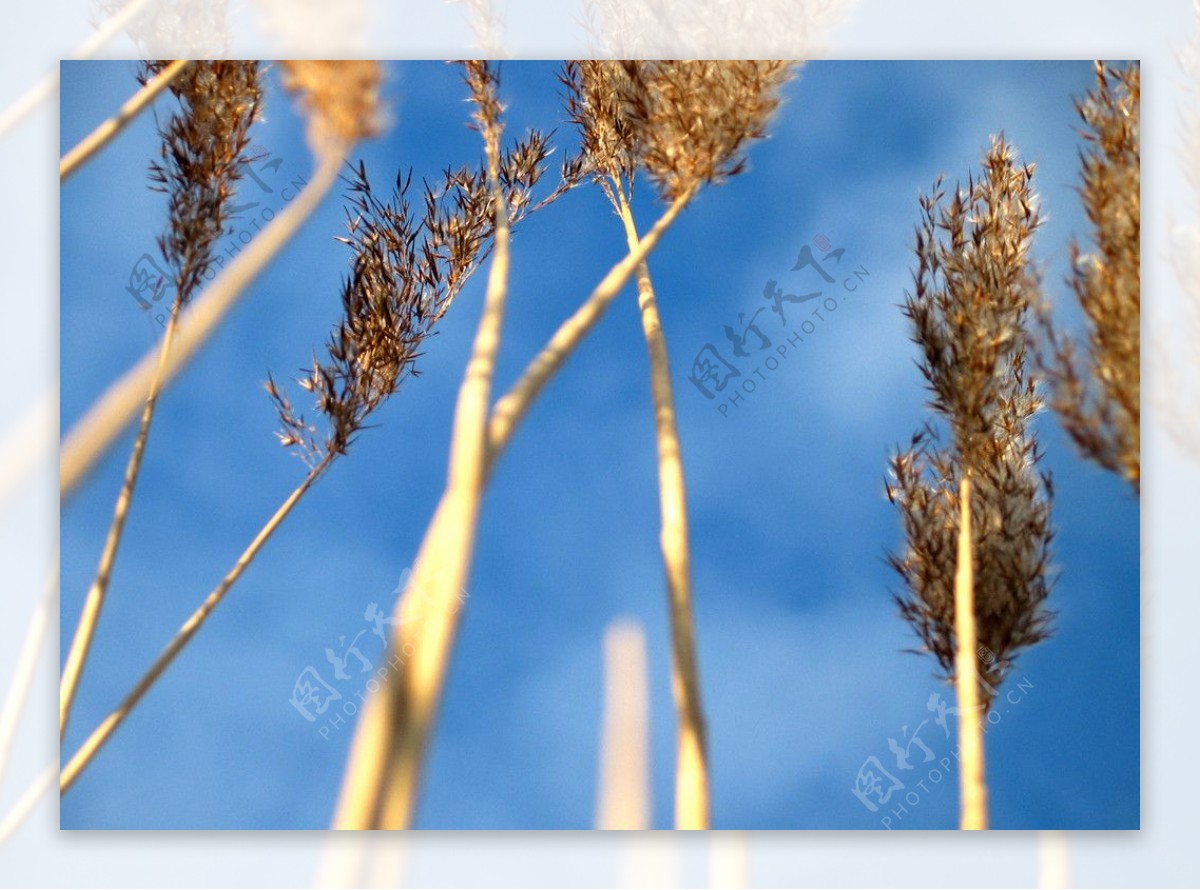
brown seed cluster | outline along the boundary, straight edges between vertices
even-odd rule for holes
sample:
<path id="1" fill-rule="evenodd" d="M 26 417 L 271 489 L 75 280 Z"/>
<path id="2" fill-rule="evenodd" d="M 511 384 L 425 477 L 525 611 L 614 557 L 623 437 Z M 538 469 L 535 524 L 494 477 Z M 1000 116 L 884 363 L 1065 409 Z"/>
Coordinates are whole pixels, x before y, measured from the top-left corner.
<path id="1" fill-rule="evenodd" d="M 954 589 L 960 509 L 960 481 L 967 472 L 972 482 L 971 512 L 975 575 L 975 603 L 984 699 L 986 703 L 1018 651 L 1048 636 L 1051 617 L 1045 606 L 1050 589 L 1050 479 L 1035 470 L 1041 456 L 1029 424 L 1040 403 L 1027 362 L 1027 319 L 1038 295 L 1038 282 L 1029 260 L 1030 243 L 1039 220 L 1031 184 L 1033 168 L 1017 164 L 1012 148 L 997 138 L 985 156 L 983 177 L 947 198 L 939 180 L 931 196 L 921 198 L 922 223 L 917 229 L 914 292 L 907 294 L 903 312 L 911 319 L 932 408 L 950 430 L 952 441 L 943 447 L 932 424 L 913 437 L 910 448 L 892 457 L 888 496 L 900 509 L 908 548 L 888 560 L 903 579 L 907 590 L 896 598 L 902 613 L 949 676 L 953 676 L 955 650 Z"/>
<path id="2" fill-rule="evenodd" d="M 355 142 L 376 135 L 380 128 L 380 103 L 379 92 L 382 79 L 382 66 L 374 61 L 336 60 L 281 61 L 284 88 L 299 95 L 301 104 L 309 117 L 309 141 L 316 152 L 334 151 L 339 154 Z"/>
<path id="3" fill-rule="evenodd" d="M 581 130 L 584 155 L 593 170 L 603 176 L 626 175 L 637 166 L 645 170 L 664 198 L 671 200 L 704 184 L 719 182 L 745 169 L 744 150 L 751 141 L 765 137 L 767 124 L 780 103 L 780 88 L 794 75 L 794 63 L 783 61 L 700 61 L 579 61 L 567 63 L 561 78 L 568 90 L 567 112 Z"/>
<path id="4" fill-rule="evenodd" d="M 1082 199 L 1092 230 L 1095 251 L 1085 254 L 1076 243 L 1070 248 L 1073 272 L 1070 283 L 1088 321 L 1088 340 L 1083 355 L 1071 340 L 1057 334 L 1046 311 L 1042 318 L 1049 345 L 1049 359 L 1043 362 L 1053 390 L 1052 404 L 1069 435 L 1086 457 L 1103 467 L 1123 476 L 1137 493 L 1140 489 L 1140 70 L 1137 62 L 1119 70 L 1096 62 L 1097 87 L 1076 104 L 1089 148 L 1082 154 Z"/>
<path id="5" fill-rule="evenodd" d="M 316 406 L 329 422 L 324 436 L 300 414 L 271 379 L 266 386 L 276 404 L 283 427 L 279 435 L 284 447 L 294 447 L 311 467 L 328 454 L 344 454 L 369 415 L 412 374 L 423 344 L 463 287 L 490 252 L 497 210 L 484 165 L 446 170 L 437 185 L 424 185 L 419 213 L 408 203 L 412 177 L 398 178 L 390 198 L 378 197 L 361 162 L 350 178 L 347 212 L 349 235 L 338 239 L 353 251 L 351 271 L 342 288 L 343 317 L 327 342 L 328 361 L 315 363 L 299 384 L 316 397 Z M 531 202 L 532 192 L 544 172 L 550 148 L 547 138 L 536 130 L 500 155 L 500 183 L 513 225 L 538 207 Z"/>
<path id="6" fill-rule="evenodd" d="M 232 198 L 244 164 L 248 162 L 249 129 L 259 114 L 261 99 L 260 69 L 257 61 L 212 61 L 192 63 L 173 82 L 170 89 L 181 105 L 160 125 L 161 159 L 151 165 L 152 188 L 169 195 L 169 223 L 166 233 L 157 240 L 164 260 L 175 275 L 178 305 L 186 304 L 197 291 L 212 260 L 213 247 L 225 231 Z M 168 60 L 144 62 L 140 78 L 144 83 L 167 67 Z"/>

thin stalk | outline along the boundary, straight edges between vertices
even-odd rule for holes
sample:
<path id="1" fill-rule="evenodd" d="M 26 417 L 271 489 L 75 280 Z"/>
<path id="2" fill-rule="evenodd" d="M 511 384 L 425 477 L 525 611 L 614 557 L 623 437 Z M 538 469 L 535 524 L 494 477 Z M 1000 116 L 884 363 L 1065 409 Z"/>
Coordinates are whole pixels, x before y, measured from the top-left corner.
<path id="1" fill-rule="evenodd" d="M 605 667 L 605 686 L 596 828 L 602 830 L 644 830 L 649 827 L 650 791 L 648 755 L 649 699 L 646 664 L 645 637 L 639 624 L 618 619 L 609 626 L 604 637 Z"/>
<path id="2" fill-rule="evenodd" d="M 425 746 L 434 721 L 457 629 L 458 593 L 466 586 L 473 554 L 479 509 L 487 479 L 489 407 L 508 291 L 510 256 L 509 210 L 499 180 L 499 123 L 489 118 L 485 124 L 489 180 L 495 205 L 495 240 L 483 311 L 456 405 L 446 490 L 429 535 L 413 567 L 410 585 L 397 605 L 400 622 L 392 635 L 392 650 L 410 657 L 399 677 L 369 699 L 360 732 L 356 735 L 337 813 L 338 827 L 399 829 L 411 825 Z"/>
<path id="3" fill-rule="evenodd" d="M 137 435 L 126 468 L 122 486 L 115 503 L 113 516 L 95 576 L 86 596 L 82 612 L 64 666 L 60 683 L 60 743 L 65 736 L 70 714 L 106 597 L 113 569 L 145 453 L 145 449 L 163 382 L 165 370 L 177 328 L 179 304 L 173 307 L 160 351 L 158 367 L 145 403 Z"/>
<path id="4" fill-rule="evenodd" d="M 674 200 L 648 233 L 638 243 L 638 247 L 614 266 L 575 313 L 560 326 L 538 355 L 529 363 L 516 384 L 494 406 L 489 424 L 490 465 L 504 448 L 543 388 L 599 320 L 643 260 L 652 252 L 666 232 L 694 197 L 698 187 L 692 186 Z"/>
<path id="5" fill-rule="evenodd" d="M 169 85 L 192 61 L 184 59 L 174 61 L 146 83 L 128 100 L 120 108 L 117 113 L 102 123 L 68 152 L 60 161 L 60 184 L 117 135 Z"/>
<path id="6" fill-rule="evenodd" d="M 408 828 L 412 822 L 426 740 L 435 706 L 439 701 L 461 610 L 458 599 L 461 586 L 450 586 L 448 576 L 437 580 L 439 589 L 450 593 L 435 601 L 425 579 L 434 577 L 445 547 L 443 540 L 460 533 L 455 527 L 461 520 L 462 500 L 446 488 L 425 535 L 413 569 L 411 586 L 397 606 L 399 621 L 390 657 L 405 669 L 366 702 L 355 735 L 333 823 L 335 829 L 364 830 L 377 827 L 384 815 L 382 796 L 384 779 L 390 782 L 387 828 Z M 481 476 L 485 485 L 497 461 L 537 396 L 594 325 L 695 194 L 693 187 L 677 198 L 632 253 L 614 266 L 579 309 L 565 321 L 526 368 L 518 382 L 494 405 L 487 426 L 487 444 Z M 398 764 L 392 775 L 386 775 L 393 745 L 403 745 L 409 763 Z M 404 661 L 421 653 L 419 670 Z M 405 713 L 420 706 L 429 709 L 428 713 Z M 414 643 L 419 624 L 419 649 Z M 401 729 L 412 734 L 403 739 Z"/>
<path id="7" fill-rule="evenodd" d="M 30 620 L 16 663 L 13 677 L 0 712 L 0 788 L 10 759 L 12 742 L 32 684 L 38 658 L 52 617 L 56 615 L 59 586 L 59 561 L 56 553 L 43 597 Z"/>
<path id="8" fill-rule="evenodd" d="M 72 60 L 88 59 L 129 25 L 155 0 L 131 0 L 120 11 L 105 22 L 67 57 Z M 59 88 L 61 71 L 57 68 L 46 75 L 17 100 L 0 113 L 0 138 L 16 126 Z"/>
<path id="9" fill-rule="evenodd" d="M 706 720 L 703 712 L 696 647 L 686 493 L 677 420 L 666 340 L 647 263 L 641 262 L 637 271 L 639 303 L 644 334 L 650 357 L 652 397 L 654 402 L 660 497 L 661 527 L 660 541 L 666 578 L 673 654 L 672 686 L 678 719 L 675 819 L 676 829 L 707 830 L 710 826 L 710 790 Z M 631 251 L 638 245 L 636 223 L 620 182 L 615 184 L 618 207 Z"/>
<path id="10" fill-rule="evenodd" d="M 342 157 L 336 151 L 322 156 L 309 182 L 300 194 L 263 229 L 183 315 L 173 350 L 164 373 L 163 388 L 169 385 L 210 337 L 243 293 L 298 229 L 325 196 L 336 180 Z M 106 452 L 142 406 L 157 370 L 157 357 L 152 349 L 105 392 L 72 429 L 63 442 L 60 463 L 60 499 L 65 501 L 99 458 Z"/>
<path id="11" fill-rule="evenodd" d="M 969 477 L 964 474 L 960 490 L 960 525 L 958 543 L 958 562 L 955 581 L 955 630 L 957 641 L 955 656 L 955 679 L 959 705 L 961 830 L 986 830 L 988 808 L 979 689 L 972 555 Z"/>
<path id="12" fill-rule="evenodd" d="M 258 533 L 223 579 L 186 621 L 153 664 L 118 706 L 91 734 L 60 773 L 60 795 L 67 792 L 123 722 L 179 654 L 194 637 L 228 592 L 240 578 L 273 534 L 300 500 L 328 468 L 336 453 L 328 453 L 309 473 L 303 481 L 280 506 Z"/>
<path id="13" fill-rule="evenodd" d="M 55 763 L 50 763 L 26 790 L 10 810 L 0 822 L 0 848 L 8 841 L 28 817 L 41 797 L 52 787 L 52 783 L 56 768 Z"/>

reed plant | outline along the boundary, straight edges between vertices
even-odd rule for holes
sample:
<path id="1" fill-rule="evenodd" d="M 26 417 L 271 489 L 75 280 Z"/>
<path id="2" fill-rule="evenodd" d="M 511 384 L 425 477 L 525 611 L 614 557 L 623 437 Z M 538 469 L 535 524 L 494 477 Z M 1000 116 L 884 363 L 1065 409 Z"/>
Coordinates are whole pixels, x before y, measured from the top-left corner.
<path id="1" fill-rule="evenodd" d="M 631 205 L 637 172 L 643 169 L 664 199 L 670 199 L 697 179 L 712 182 L 736 175 L 746 167 L 742 146 L 761 135 L 778 103 L 778 90 L 792 74 L 792 66 L 783 62 L 620 62 L 588 60 L 567 63 L 560 79 L 567 88 L 567 112 L 580 131 L 583 168 L 605 195 L 622 225 L 630 251 L 636 248 L 639 236 Z M 685 478 L 666 339 L 647 260 L 637 270 L 638 302 L 650 362 L 658 457 L 661 522 L 660 544 L 664 563 L 673 652 L 672 683 L 678 715 L 676 828 L 708 829 L 711 817 L 707 732 L 701 694 L 695 632 Z M 712 98 L 702 110 L 684 100 L 703 92 Z"/>
<path id="2" fill-rule="evenodd" d="M 744 146 L 763 135 L 791 66 L 782 62 L 650 62 L 624 64 L 607 101 L 620 108 L 621 127 L 629 126 L 633 139 L 606 143 L 625 169 L 643 168 L 669 205 L 657 222 L 608 273 L 576 313 L 564 322 L 506 395 L 489 412 L 480 412 L 480 399 L 488 394 L 500 335 L 501 290 L 507 277 L 507 259 L 498 252 L 489 279 L 495 303 L 489 301 L 459 398 L 446 488 L 424 537 L 409 584 L 400 601 L 390 655 L 399 668 L 368 700 L 359 720 L 333 825 L 340 829 L 401 829 L 412 827 L 427 748 L 461 617 L 458 595 L 468 577 L 479 504 L 492 468 L 533 401 L 610 305 L 682 211 L 704 185 L 742 172 Z M 708 819 L 706 751 L 697 691 L 679 691 L 686 704 L 684 771 L 693 778 L 682 785 L 684 821 L 688 827 L 704 827 Z M 469 81 L 485 146 L 500 125 L 496 80 L 490 68 L 468 67 Z M 588 174 L 606 176 L 586 144 L 582 158 L 563 166 L 568 179 Z M 675 681 L 695 682 L 694 653 L 685 652 Z M 682 599 L 672 603 L 673 616 L 683 617 Z M 477 440 L 481 416 L 486 425 L 483 445 Z M 690 634 L 690 611 L 680 628 Z"/>
<path id="3" fill-rule="evenodd" d="M 151 166 L 150 178 L 154 188 L 168 196 L 168 223 L 157 245 L 166 268 L 172 275 L 175 295 L 137 433 L 95 577 L 91 585 L 62 672 L 60 691 L 60 739 L 65 736 L 70 713 L 97 627 L 130 508 L 175 337 L 179 313 L 199 289 L 213 260 L 215 246 L 226 228 L 236 185 L 246 160 L 250 128 L 258 116 L 261 102 L 260 68 L 257 62 L 206 62 L 184 67 L 177 62 L 146 62 L 142 82 L 157 83 L 167 72 L 173 72 L 168 82 L 180 105 L 160 127 L 161 144 L 160 159 Z"/>
<path id="4" fill-rule="evenodd" d="M 1140 489 L 1140 65 L 1135 62 L 1119 68 L 1095 62 L 1096 87 L 1076 103 L 1086 147 L 1081 153 L 1081 199 L 1091 227 L 1092 250 L 1085 252 L 1076 241 L 1072 243 L 1070 285 L 1087 321 L 1087 338 L 1082 346 L 1057 331 L 1046 310 L 1042 318 L 1047 344 L 1042 364 L 1052 389 L 1050 403 L 1081 454 L 1098 465 L 1125 478 L 1136 495 Z"/>
<path id="5" fill-rule="evenodd" d="M 279 414 L 281 444 L 301 457 L 309 468 L 304 478 L 266 522 L 220 582 L 201 603 L 113 712 L 92 732 L 61 772 L 60 790 L 68 790 L 174 660 L 183 651 L 293 509 L 338 458 L 346 454 L 371 415 L 413 374 L 422 346 L 495 243 L 495 197 L 489 189 L 486 168 L 454 167 L 424 186 L 416 210 L 408 200 L 412 176 L 398 176 L 391 195 L 380 196 L 362 163 L 347 174 L 347 235 L 337 239 L 351 250 L 350 271 L 341 288 L 342 317 L 327 340 L 325 360 L 317 360 L 297 384 L 312 395 L 318 418 L 308 419 L 294 404 L 286 389 L 269 376 L 265 387 Z M 535 131 L 500 155 L 503 203 L 511 212 L 504 225 L 514 224 L 537 208 L 530 196 L 543 172 L 550 145 L 543 135 Z M 322 92 L 319 86 L 307 90 L 313 120 L 312 140 L 342 142 L 346 129 L 376 111 L 363 105 L 337 109 L 339 91 Z M 350 82 L 363 74 L 346 73 Z M 300 77 L 315 76 L 309 68 Z"/>
<path id="6" fill-rule="evenodd" d="M 1051 481 L 1037 469 L 1041 454 L 1030 422 L 1041 403 L 1029 357 L 1031 315 L 1037 305 L 1041 285 L 1028 253 L 1040 219 L 1032 183 L 1034 166 L 1018 163 L 1014 149 L 1000 136 L 984 155 L 982 173 L 948 194 L 940 179 L 920 201 L 921 221 L 916 232 L 914 286 L 903 306 L 920 353 L 918 365 L 930 395 L 929 406 L 949 435 L 943 444 L 941 430 L 931 421 L 891 460 L 887 494 L 900 511 L 907 547 L 888 558 L 905 585 L 896 597 L 901 613 L 955 685 L 959 704 L 961 827 L 980 830 L 988 826 L 982 721 L 1018 652 L 1048 637 L 1052 617 L 1045 603 L 1050 593 Z"/>

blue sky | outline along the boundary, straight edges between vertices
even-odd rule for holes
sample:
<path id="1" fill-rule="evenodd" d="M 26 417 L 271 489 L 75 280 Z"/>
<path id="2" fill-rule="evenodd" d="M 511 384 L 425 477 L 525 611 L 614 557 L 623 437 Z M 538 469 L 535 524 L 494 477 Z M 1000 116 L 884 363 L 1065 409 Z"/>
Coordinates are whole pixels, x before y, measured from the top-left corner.
<path id="1" fill-rule="evenodd" d="M 1092 85 L 1091 62 L 819 62 L 805 66 L 749 173 L 701 195 L 650 260 L 671 350 L 689 488 L 701 676 L 711 733 L 715 828 L 881 828 L 849 788 L 868 756 L 896 769 L 887 742 L 922 724 L 932 692 L 952 700 L 931 659 L 902 652 L 916 644 L 889 597 L 897 582 L 882 557 L 901 542 L 898 517 L 882 493 L 887 458 L 928 416 L 900 301 L 909 282 L 917 197 L 941 173 L 964 178 L 1000 129 L 1036 165 L 1045 222 L 1036 247 L 1051 299 L 1064 301 L 1068 237 L 1087 232 L 1076 194 L 1078 139 L 1070 100 Z M 674 732 L 647 361 L 631 289 L 545 392 L 498 468 L 484 506 L 467 611 L 427 774 L 418 828 L 589 828 L 594 816 L 604 627 L 619 615 L 638 619 L 649 637 L 655 827 L 671 827 Z M 443 484 L 452 405 L 480 307 L 482 276 L 461 295 L 410 381 L 295 512 L 193 643 L 62 803 L 63 828 L 325 828 L 339 783 L 352 727 L 323 738 L 288 702 L 296 675 L 361 628 L 368 602 L 390 607 L 399 576 L 412 559 Z M 336 321 L 346 260 L 341 197 L 332 194 L 161 403 L 126 540 L 65 747 L 71 751 L 109 711 L 302 476 L 303 467 L 279 448 L 262 380 L 298 372 Z M 1020 658 L 987 746 L 994 828 L 1136 828 L 1139 823 L 1139 507 L 1122 482 L 1077 459 L 1050 415 L 1035 423 L 1056 481 L 1057 635 Z M 61 352 L 63 430 L 153 342 L 154 327 L 124 288 L 136 259 L 153 248 L 166 215 L 164 197 L 145 188 L 145 168 L 157 149 L 153 121 L 146 116 L 62 189 Z M 582 188 L 518 228 L 498 387 L 506 390 L 538 347 L 624 251 L 624 233 L 599 192 Z M 696 354 L 709 341 L 728 354 L 723 328 L 762 307 L 764 282 L 812 291 L 818 279 L 791 270 L 801 247 L 823 235 L 867 276 L 726 416 L 686 381 Z M 392 129 L 357 152 L 380 185 L 411 166 L 418 178 L 479 157 L 457 71 L 437 62 L 388 65 Z M 131 438 L 127 435 L 62 514 L 62 639 L 69 639 L 102 543 Z M 63 64 L 61 139 L 67 149 L 132 92 L 133 62 Z M 256 141 L 282 163 L 242 193 L 276 210 L 285 199 L 278 186 L 310 172 L 302 124 L 272 73 Z M 508 62 L 501 71 L 511 131 L 556 127 L 569 144 L 552 64 Z M 953 828 L 957 820 L 956 775 L 919 794 L 893 828 Z M 954 741 L 930 721 L 919 732 L 937 760 L 950 754 Z M 634 206 L 644 229 L 660 209 L 646 187 Z M 768 310 L 758 320 L 777 346 L 781 323 Z"/>

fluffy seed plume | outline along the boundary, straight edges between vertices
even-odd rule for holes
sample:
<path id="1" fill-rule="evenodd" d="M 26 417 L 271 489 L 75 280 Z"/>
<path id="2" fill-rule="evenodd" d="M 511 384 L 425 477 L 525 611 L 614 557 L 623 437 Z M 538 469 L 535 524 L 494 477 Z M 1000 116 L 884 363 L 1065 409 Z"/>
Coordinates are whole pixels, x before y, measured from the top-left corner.
<path id="1" fill-rule="evenodd" d="M 1083 455 L 1104 468 L 1123 476 L 1137 493 L 1140 487 L 1140 67 L 1136 62 L 1118 70 L 1096 62 L 1097 87 L 1076 104 L 1088 146 L 1082 154 L 1082 199 L 1091 227 L 1095 251 L 1085 254 L 1077 243 L 1071 246 L 1071 286 L 1087 318 L 1088 336 L 1083 355 L 1072 341 L 1056 333 L 1047 312 L 1043 312 L 1043 326 L 1049 342 L 1049 358 L 1043 362 L 1052 385 L 1052 404 L 1063 425 Z"/>
<path id="2" fill-rule="evenodd" d="M 1050 479 L 1035 470 L 1041 456 L 1029 424 L 1040 403 L 1026 361 L 1028 345 L 1027 319 L 1038 295 L 1038 282 L 1029 260 L 1030 241 L 1039 223 L 1032 183 L 1033 167 L 1016 163 L 1013 150 L 1001 138 L 994 140 L 984 159 L 984 177 L 947 197 L 940 183 L 921 201 L 922 221 L 916 233 L 917 270 L 904 306 L 923 356 L 918 364 L 931 394 L 930 406 L 948 425 L 952 441 L 943 448 L 932 425 L 913 437 L 910 448 L 892 458 L 888 496 L 900 509 L 908 548 L 888 560 L 904 580 L 906 592 L 896 597 L 901 611 L 948 676 L 953 677 L 956 650 L 954 585 L 960 518 L 960 484 L 965 474 L 971 479 L 970 515 L 974 570 L 974 595 L 982 700 L 988 703 L 1018 651 L 1047 637 L 1051 616 L 1044 605 L 1050 591 Z"/>
<path id="3" fill-rule="evenodd" d="M 307 464 L 314 465 L 329 453 L 344 453 L 369 416 L 414 370 L 423 343 L 482 261 L 488 256 L 495 227 L 495 204 L 484 165 L 446 170 L 437 185 L 424 185 L 419 213 L 414 211 L 407 197 L 412 186 L 411 177 L 398 177 L 390 197 L 381 198 L 373 187 L 361 162 L 348 179 L 347 236 L 337 239 L 352 250 L 351 271 L 342 286 L 343 317 L 327 343 L 328 360 L 315 363 L 298 385 L 315 395 L 316 407 L 329 421 L 324 437 L 297 410 L 271 379 L 266 388 L 276 404 L 282 426 L 279 436 L 284 447 L 297 448 Z M 535 208 L 530 198 L 544 171 L 550 147 L 545 136 L 535 130 L 500 156 L 500 178 L 514 226 Z"/>
<path id="4" fill-rule="evenodd" d="M 379 91 L 382 78 L 382 68 L 379 62 L 346 60 L 281 61 L 284 88 L 300 96 L 300 103 L 309 117 L 309 143 L 318 154 L 330 151 L 341 153 L 356 141 L 376 135 L 380 128 L 380 104 Z"/>
<path id="5" fill-rule="evenodd" d="M 779 89 L 793 76 L 795 64 L 787 61 L 651 61 L 598 62 L 568 62 L 561 79 L 568 88 L 568 113 L 581 129 L 585 155 L 603 176 L 632 169 L 635 165 L 645 170 L 664 198 L 671 200 L 703 184 L 719 182 L 745 169 L 744 150 L 751 141 L 765 137 L 768 122 L 780 103 Z"/>

